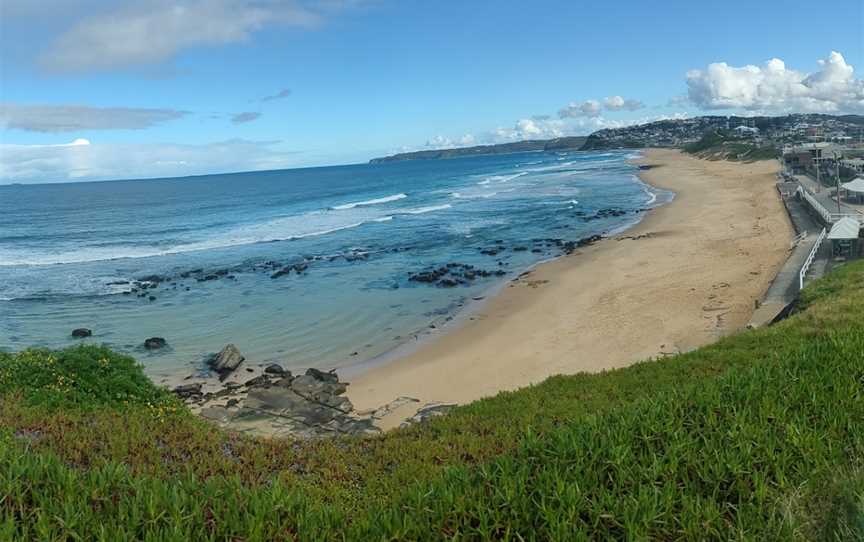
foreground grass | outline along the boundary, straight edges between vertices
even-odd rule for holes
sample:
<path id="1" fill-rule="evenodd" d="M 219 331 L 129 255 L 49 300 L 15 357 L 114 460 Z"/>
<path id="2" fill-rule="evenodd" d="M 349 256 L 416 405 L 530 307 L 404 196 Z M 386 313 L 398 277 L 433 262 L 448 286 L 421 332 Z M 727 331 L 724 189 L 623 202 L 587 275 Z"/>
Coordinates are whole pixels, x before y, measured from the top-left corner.
<path id="1" fill-rule="evenodd" d="M 97 347 L 0 355 L 0 540 L 166 540 L 641 539 L 864 540 L 864 264 L 845 266 L 805 290 L 801 313 L 771 328 L 739 334 L 688 354 L 603 374 L 552 378 L 540 385 L 471 404 L 426 425 L 373 438 L 306 442 L 267 441 L 216 432 L 146 381 L 132 360 Z"/>

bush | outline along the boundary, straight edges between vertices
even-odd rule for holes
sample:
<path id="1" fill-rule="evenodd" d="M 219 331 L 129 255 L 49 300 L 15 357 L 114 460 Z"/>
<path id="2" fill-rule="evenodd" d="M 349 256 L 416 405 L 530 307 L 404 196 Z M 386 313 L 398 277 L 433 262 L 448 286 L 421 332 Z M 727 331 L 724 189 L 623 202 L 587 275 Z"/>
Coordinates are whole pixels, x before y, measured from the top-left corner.
<path id="1" fill-rule="evenodd" d="M 45 406 L 51 408 L 70 407 L 87 409 L 99 406 L 150 405 L 168 405 L 174 403 L 170 393 L 155 386 L 144 374 L 141 367 L 132 357 L 119 354 L 103 346 L 82 345 L 57 351 L 42 349 L 30 349 L 16 353 L 0 353 L 0 395 L 19 394 L 27 404 Z"/>

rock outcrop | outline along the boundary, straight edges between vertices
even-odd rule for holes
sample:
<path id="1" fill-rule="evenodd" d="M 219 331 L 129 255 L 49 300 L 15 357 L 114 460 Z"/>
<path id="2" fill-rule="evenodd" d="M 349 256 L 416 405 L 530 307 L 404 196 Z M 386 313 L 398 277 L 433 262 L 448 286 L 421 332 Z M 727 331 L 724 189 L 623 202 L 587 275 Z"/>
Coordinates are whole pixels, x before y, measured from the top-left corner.
<path id="1" fill-rule="evenodd" d="M 152 337 L 145 340 L 143 345 L 145 349 L 150 350 L 154 350 L 164 348 L 167 344 L 167 340 L 161 337 Z"/>
<path id="2" fill-rule="evenodd" d="M 210 359 L 208 363 L 211 367 L 219 376 L 220 380 L 224 380 L 234 371 L 238 368 L 245 358 L 234 344 L 227 344 L 220 352 Z"/>

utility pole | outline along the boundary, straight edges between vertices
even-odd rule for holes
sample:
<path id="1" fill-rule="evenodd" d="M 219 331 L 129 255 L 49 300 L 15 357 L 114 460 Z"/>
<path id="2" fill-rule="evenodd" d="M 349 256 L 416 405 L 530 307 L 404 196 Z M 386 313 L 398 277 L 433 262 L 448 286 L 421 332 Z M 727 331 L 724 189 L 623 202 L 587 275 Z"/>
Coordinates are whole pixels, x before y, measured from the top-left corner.
<path id="1" fill-rule="evenodd" d="M 836 151 L 834 151 L 834 155 L 836 170 L 836 194 L 838 214 L 839 216 L 841 213 L 840 190 L 840 176 L 839 174 L 840 170 L 839 153 Z"/>

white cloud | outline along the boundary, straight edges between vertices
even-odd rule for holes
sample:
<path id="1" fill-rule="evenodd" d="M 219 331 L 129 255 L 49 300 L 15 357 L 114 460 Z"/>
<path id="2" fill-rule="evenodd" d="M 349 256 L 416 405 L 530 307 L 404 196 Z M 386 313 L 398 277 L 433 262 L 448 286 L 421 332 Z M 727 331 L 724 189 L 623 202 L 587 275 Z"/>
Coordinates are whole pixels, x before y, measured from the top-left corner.
<path id="1" fill-rule="evenodd" d="M 606 97 L 601 101 L 593 99 L 586 100 L 580 103 L 576 102 L 572 102 L 558 111 L 558 116 L 562 119 L 586 117 L 597 117 L 601 115 L 603 110 L 610 111 L 634 111 L 646 107 L 641 101 L 633 99 L 626 99 L 618 94 L 614 96 Z"/>
<path id="2" fill-rule="evenodd" d="M 768 61 L 762 66 L 747 65 L 742 67 L 733 67 L 724 62 L 710 64 L 705 70 L 690 70 L 687 74 L 688 96 L 690 101 L 702 109 L 743 109 L 770 112 L 814 112 L 831 113 L 864 111 L 864 81 L 854 78 L 853 69 L 839 52 L 831 52 L 828 58 L 819 61 L 819 70 L 810 74 L 787 68 L 782 60 L 775 58 Z"/>
<path id="3" fill-rule="evenodd" d="M 309 28 L 319 24 L 325 15 L 349 2 L 302 0 L 125 0 L 111 3 L 114 9 L 108 10 L 103 7 L 78 18 L 70 28 L 61 34 L 40 59 L 45 67 L 54 72 L 75 72 L 98 71 L 158 64 L 173 58 L 181 51 L 192 48 L 239 43 L 249 40 L 252 34 L 268 26 L 278 25 Z"/>
<path id="4" fill-rule="evenodd" d="M 35 132 L 52 133 L 91 130 L 142 129 L 186 116 L 189 112 L 170 109 L 161 109 L 114 107 L 95 107 L 72 105 L 27 105 L 7 103 L 0 103 L 0 126 L 9 129 L 16 129 Z"/>
<path id="5" fill-rule="evenodd" d="M 545 115 L 537 115 L 530 118 L 517 121 L 512 128 L 500 127 L 476 137 L 467 135 L 462 137 L 461 141 L 469 141 L 473 144 L 493 144 L 514 142 L 526 140 L 540 140 L 571 136 L 587 135 L 595 131 L 606 128 L 618 128 L 673 118 L 677 119 L 689 117 L 687 113 L 677 113 L 673 115 L 663 115 L 645 116 L 634 119 L 608 119 L 601 115 L 560 119 L 555 119 Z M 425 148 L 448 148 L 462 146 L 459 141 L 440 135 L 426 142 Z M 406 147 L 398 152 L 407 152 L 417 149 Z"/>
<path id="6" fill-rule="evenodd" d="M 430 149 L 437 149 L 472 146 L 477 144 L 475 137 L 471 134 L 464 134 L 463 136 L 453 139 L 440 135 L 438 135 L 427 141 L 424 146 Z M 402 152 L 409 152 L 407 151 L 399 151 Z M 407 149 L 411 147 L 406 147 Z"/>
<path id="7" fill-rule="evenodd" d="M 619 111 L 623 110 L 630 111 L 634 111 L 645 107 L 641 101 L 633 99 L 624 99 L 622 96 L 616 95 L 604 99 L 604 105 L 606 110 L 613 111 Z"/>
<path id="8" fill-rule="evenodd" d="M 581 103 L 572 102 L 567 106 L 558 111 L 559 118 L 575 118 L 585 116 L 591 117 L 600 115 L 601 111 L 601 105 L 599 101 L 595 100 L 587 100 Z"/>
<path id="9" fill-rule="evenodd" d="M 75 180 L 92 180 L 179 176 L 236 171 L 279 169 L 298 165 L 297 153 L 281 149 L 277 141 L 253 141 L 237 139 L 200 145 L 158 144 L 96 144 L 84 139 L 77 139 L 69 144 L 53 145 L 30 145 L 0 144 L 0 183 L 19 182 L 59 182 Z"/>

